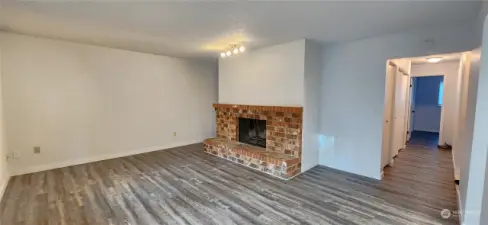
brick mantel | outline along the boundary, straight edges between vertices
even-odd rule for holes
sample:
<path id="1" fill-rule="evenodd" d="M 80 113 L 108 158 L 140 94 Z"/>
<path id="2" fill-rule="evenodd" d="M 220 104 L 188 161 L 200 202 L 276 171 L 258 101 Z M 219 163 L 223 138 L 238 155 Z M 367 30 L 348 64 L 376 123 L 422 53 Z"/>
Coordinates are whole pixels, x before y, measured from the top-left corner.
<path id="1" fill-rule="evenodd" d="M 221 104 L 215 103 L 217 104 L 213 104 L 213 107 L 217 109 L 218 108 L 230 108 L 234 109 L 251 110 L 261 111 L 276 112 L 285 112 L 298 113 L 302 113 L 303 111 L 303 107 L 283 106 L 272 106 L 252 105 L 248 105 L 228 104 Z"/>

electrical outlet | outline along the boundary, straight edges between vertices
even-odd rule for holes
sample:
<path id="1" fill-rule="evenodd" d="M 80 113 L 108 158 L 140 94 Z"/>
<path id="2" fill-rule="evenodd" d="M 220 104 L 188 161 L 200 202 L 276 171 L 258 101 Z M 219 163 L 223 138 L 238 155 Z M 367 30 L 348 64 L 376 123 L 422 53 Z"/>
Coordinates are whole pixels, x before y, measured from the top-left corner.
<path id="1" fill-rule="evenodd" d="M 174 132 L 174 136 L 176 136 L 176 132 Z"/>
<path id="2" fill-rule="evenodd" d="M 7 161 L 11 161 L 17 159 L 21 157 L 20 153 L 16 152 L 9 152 L 8 154 L 7 152 L 6 159 Z"/>
<path id="3" fill-rule="evenodd" d="M 6 161 L 9 161 L 13 159 L 13 154 L 11 153 L 7 153 L 6 157 Z"/>
<path id="4" fill-rule="evenodd" d="M 41 147 L 39 146 L 35 146 L 33 149 L 34 154 L 40 154 L 41 152 Z"/>

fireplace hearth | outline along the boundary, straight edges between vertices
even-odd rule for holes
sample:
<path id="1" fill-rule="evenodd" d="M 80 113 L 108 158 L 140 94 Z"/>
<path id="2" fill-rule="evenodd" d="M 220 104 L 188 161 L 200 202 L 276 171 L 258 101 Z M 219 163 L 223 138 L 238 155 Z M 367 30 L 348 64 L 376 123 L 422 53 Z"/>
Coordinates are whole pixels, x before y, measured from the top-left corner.
<path id="1" fill-rule="evenodd" d="M 239 118 L 238 125 L 239 129 L 238 136 L 238 141 L 241 142 L 264 148 L 266 148 L 266 120 L 262 120 L 245 118 Z"/>

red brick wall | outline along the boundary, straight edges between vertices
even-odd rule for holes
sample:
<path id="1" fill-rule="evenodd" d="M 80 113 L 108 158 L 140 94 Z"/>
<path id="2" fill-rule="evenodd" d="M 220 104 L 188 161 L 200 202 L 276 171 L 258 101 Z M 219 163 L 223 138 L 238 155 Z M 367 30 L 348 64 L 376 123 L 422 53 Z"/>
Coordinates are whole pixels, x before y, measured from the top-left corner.
<path id="1" fill-rule="evenodd" d="M 233 105 L 223 104 L 213 104 L 216 111 L 216 127 L 217 137 L 237 141 L 238 137 L 238 117 L 254 119 L 266 120 L 266 141 L 267 150 L 279 152 L 301 158 L 302 144 L 302 117 L 303 107 L 287 107 L 265 106 Z"/>

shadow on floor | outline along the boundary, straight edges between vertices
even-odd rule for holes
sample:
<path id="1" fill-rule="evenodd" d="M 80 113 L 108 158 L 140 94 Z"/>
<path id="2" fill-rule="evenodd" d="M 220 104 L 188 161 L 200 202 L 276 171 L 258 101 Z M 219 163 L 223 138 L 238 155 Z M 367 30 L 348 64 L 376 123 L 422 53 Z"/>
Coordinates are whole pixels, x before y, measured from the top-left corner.
<path id="1" fill-rule="evenodd" d="M 407 145 L 429 147 L 437 147 L 439 140 L 439 133 L 430 132 L 418 131 L 413 131 L 411 135 L 411 139 L 408 141 Z"/>

